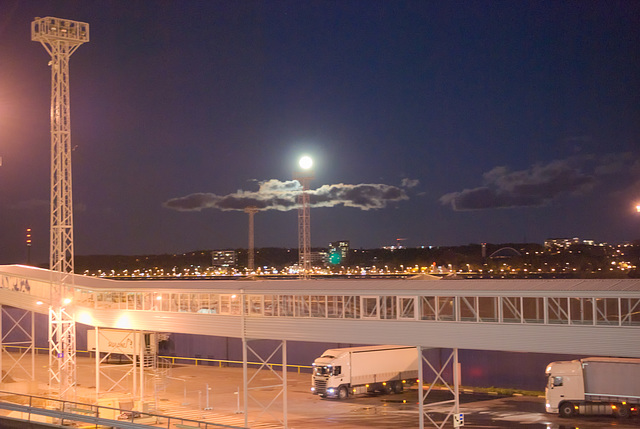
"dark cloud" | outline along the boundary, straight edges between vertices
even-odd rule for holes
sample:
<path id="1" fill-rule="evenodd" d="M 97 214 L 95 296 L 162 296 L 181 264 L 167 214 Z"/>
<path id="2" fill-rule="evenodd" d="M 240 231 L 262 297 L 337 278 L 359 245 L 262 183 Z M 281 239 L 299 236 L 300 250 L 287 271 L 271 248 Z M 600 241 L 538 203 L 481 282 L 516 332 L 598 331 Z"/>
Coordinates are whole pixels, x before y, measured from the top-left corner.
<path id="1" fill-rule="evenodd" d="M 610 175 L 629 170 L 634 161 L 633 157 L 627 153 L 620 154 L 609 154 L 601 157 L 589 156 L 572 157 L 564 160 L 555 160 L 545 165 L 537 164 L 525 170 L 511 171 L 506 167 L 496 167 L 483 175 L 484 185 L 479 187 L 446 194 L 439 199 L 443 205 L 449 205 L 457 211 L 503 208 L 541 206 L 549 204 L 555 199 L 565 195 L 575 195 L 588 192 L 598 182 L 598 178 L 606 175 Z"/>
<path id="2" fill-rule="evenodd" d="M 309 192 L 310 196 L 310 202 L 312 207 L 332 207 L 336 205 L 359 208 L 363 210 L 378 209 L 386 207 L 389 202 L 399 201 L 408 199 L 408 197 L 403 189 L 393 186 L 382 184 L 359 184 L 355 185 L 343 184 L 336 184 L 332 185 L 325 185 Z"/>
<path id="3" fill-rule="evenodd" d="M 259 210 L 275 210 L 286 211 L 298 208 L 297 200 L 302 188 L 299 182 L 294 180 L 284 182 L 273 179 L 259 183 L 258 191 L 239 191 L 223 196 L 210 193 L 196 193 L 166 201 L 163 205 L 168 208 L 180 211 L 198 211 L 209 208 L 227 211 L 235 210 L 241 211 L 248 207 L 255 207 Z M 319 188 L 308 191 L 311 207 L 332 207 L 338 205 L 358 208 L 365 210 L 385 208 L 388 203 L 409 199 L 404 190 L 398 187 L 382 184 L 335 184 L 324 185 Z"/>

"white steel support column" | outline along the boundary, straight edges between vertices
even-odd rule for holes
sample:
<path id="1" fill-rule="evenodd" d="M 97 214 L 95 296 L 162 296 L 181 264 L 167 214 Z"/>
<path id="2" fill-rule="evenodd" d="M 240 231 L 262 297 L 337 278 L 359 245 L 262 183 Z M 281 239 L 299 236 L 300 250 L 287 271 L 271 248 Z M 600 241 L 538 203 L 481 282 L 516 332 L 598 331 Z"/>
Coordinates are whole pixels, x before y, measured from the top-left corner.
<path id="1" fill-rule="evenodd" d="M 268 414 L 286 429 L 288 428 L 287 407 L 287 360 L 286 355 L 287 351 L 286 340 L 282 340 L 275 348 L 268 357 L 264 358 L 250 345 L 251 342 L 264 341 L 266 340 L 255 340 L 243 338 L 243 367 L 244 401 L 245 427 L 249 427 L 249 406 L 250 402 L 258 405 L 258 415 L 253 419 L 253 423 L 257 422 L 264 414 Z M 249 377 L 248 362 L 249 351 L 258 360 L 260 365 L 253 374 Z M 267 375 L 274 375 L 282 383 L 274 384 L 264 384 L 270 378 L 261 377 L 263 370 L 268 370 Z M 282 417 L 273 412 L 276 401 L 282 397 Z M 280 350 L 282 353 L 282 364 L 271 361 Z M 273 396 L 267 404 L 264 397 L 275 388 L 280 388 L 273 393 Z M 273 368 L 277 366 L 282 366 L 282 375 L 278 374 Z"/>
<path id="2" fill-rule="evenodd" d="M 424 398 L 423 391 L 424 387 L 423 360 L 423 348 L 420 346 L 416 346 L 418 357 L 418 363 L 419 361 L 418 370 L 418 389 L 419 419 L 419 429 L 424 429 Z"/>
<path id="3" fill-rule="evenodd" d="M 49 346 L 50 350 L 49 381 L 50 390 L 58 386 L 60 399 L 75 399 L 76 371 L 76 355 L 75 320 L 65 309 L 69 289 L 73 287 L 74 258 L 73 237 L 73 219 L 70 120 L 69 61 L 71 56 L 80 45 L 89 41 L 89 25 L 85 23 L 50 17 L 35 19 L 31 24 L 31 39 L 42 44 L 51 57 L 50 65 L 51 69 L 51 211 L 50 234 L 50 268 L 52 272 L 51 287 L 51 306 L 49 310 Z"/>
<path id="4" fill-rule="evenodd" d="M 0 370 L 3 370 L 0 376 L 0 383 L 8 376 L 15 375 L 14 371 L 21 370 L 31 381 L 35 380 L 35 313 L 30 311 L 0 305 L 0 332 L 1 338 L 0 342 L 1 346 L 0 353 Z M 6 362 L 11 362 L 5 370 L 3 367 L 3 354 L 7 357 Z M 1 319 L 6 318 L 12 323 L 8 326 L 4 326 Z"/>
<path id="5" fill-rule="evenodd" d="M 113 330 L 95 327 L 96 369 L 96 398 L 98 399 L 105 394 L 122 393 L 131 394 L 135 397 L 139 393 L 142 400 L 140 388 L 138 388 L 138 363 L 143 361 L 138 358 L 140 354 L 137 337 L 141 337 L 140 331 Z M 113 355 L 124 356 L 128 361 L 124 364 L 108 364 L 109 358 Z M 108 350 L 100 347 L 101 343 L 110 345 Z M 104 378 L 105 383 L 101 382 Z"/>
<path id="6" fill-rule="evenodd" d="M 69 314 L 64 307 L 57 308 L 49 307 L 49 388 L 53 391 L 57 385 L 59 397 L 68 400 L 75 400 L 76 374 L 76 339 L 75 322 L 72 315 Z"/>
<path id="7" fill-rule="evenodd" d="M 95 340 L 95 373 L 96 379 L 95 383 L 96 387 L 96 403 L 100 397 L 100 391 L 101 387 L 100 384 L 101 374 L 100 365 L 101 361 L 100 356 L 100 344 L 99 340 L 100 336 L 99 330 L 102 329 L 97 326 L 94 328 Z"/>
<path id="8" fill-rule="evenodd" d="M 423 354 L 423 348 L 417 345 L 417 351 L 420 364 L 418 368 L 419 416 L 419 428 L 424 429 L 425 421 L 425 416 L 429 421 L 429 426 L 441 429 L 445 426 L 454 413 L 459 413 L 459 375 L 458 348 L 453 349 L 444 364 L 440 369 L 436 369 Z M 441 384 L 452 395 L 452 399 L 426 404 L 426 400 L 436 384 Z M 449 405 L 451 407 L 446 411 L 446 415 L 442 421 L 435 421 L 429 414 L 431 408 L 439 407 Z M 428 384 L 426 392 L 424 390 L 424 372 L 423 367 L 425 363 L 435 376 L 432 382 Z M 449 383 L 444 379 L 443 374 L 448 367 L 451 367 L 452 379 L 452 383 Z"/>

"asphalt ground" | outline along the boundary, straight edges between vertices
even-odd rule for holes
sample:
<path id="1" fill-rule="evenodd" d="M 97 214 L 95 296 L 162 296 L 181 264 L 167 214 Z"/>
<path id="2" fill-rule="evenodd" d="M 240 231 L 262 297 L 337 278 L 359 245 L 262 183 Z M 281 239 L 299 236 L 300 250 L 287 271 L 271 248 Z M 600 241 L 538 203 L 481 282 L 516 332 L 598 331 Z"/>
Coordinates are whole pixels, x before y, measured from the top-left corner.
<path id="1" fill-rule="evenodd" d="M 151 412 L 226 425 L 244 427 L 246 418 L 248 427 L 259 429 L 283 428 L 284 419 L 283 408 L 282 373 L 264 369 L 256 374 L 255 367 L 248 372 L 251 378 L 248 414 L 244 415 L 243 370 L 239 368 L 213 366 L 175 365 L 163 379 L 161 389 L 154 389 L 150 383 L 146 383 L 144 404 L 136 403 L 140 410 L 144 407 Z M 415 386 L 399 394 L 383 395 L 362 395 L 343 400 L 323 399 L 310 393 L 311 375 L 307 373 L 287 372 L 287 427 L 295 429 L 339 428 L 350 429 L 373 428 L 418 428 L 419 424 L 418 390 Z M 565 419 L 544 412 L 544 399 L 537 397 L 491 395 L 484 393 L 461 393 L 460 398 L 460 411 L 464 414 L 465 428 L 590 429 L 612 427 L 619 429 L 640 428 L 640 417 L 624 420 L 606 416 Z M 48 356 L 39 354 L 36 358 L 36 382 L 30 382 L 26 373 L 18 368 L 9 372 L 12 382 L 3 383 L 2 390 L 41 396 L 48 395 Z M 116 383 L 127 368 L 122 365 L 114 365 L 105 370 L 111 381 L 106 376 L 100 379 L 101 391 L 113 390 L 102 395 L 101 403 L 132 400 L 133 381 L 130 377 Z M 95 359 L 77 357 L 77 401 L 95 403 L 96 399 Z M 449 405 L 428 405 L 450 399 L 450 394 L 442 391 L 432 391 L 427 399 L 427 414 L 424 427 L 431 427 L 429 418 L 440 423 L 448 413 Z M 5 357 L 2 368 L 6 371 L 14 364 Z M 451 417 L 446 427 L 453 427 Z"/>

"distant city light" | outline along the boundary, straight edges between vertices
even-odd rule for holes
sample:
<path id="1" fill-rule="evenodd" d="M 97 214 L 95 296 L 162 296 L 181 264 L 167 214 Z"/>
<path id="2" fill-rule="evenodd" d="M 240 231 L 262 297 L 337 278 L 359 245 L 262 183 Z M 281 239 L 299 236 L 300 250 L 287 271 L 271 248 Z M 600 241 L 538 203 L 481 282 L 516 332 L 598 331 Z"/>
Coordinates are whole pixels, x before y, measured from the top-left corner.
<path id="1" fill-rule="evenodd" d="M 313 165 L 313 161 L 311 157 L 304 155 L 306 156 L 301 157 L 299 161 L 299 165 L 303 170 L 307 170 L 311 168 Z"/>

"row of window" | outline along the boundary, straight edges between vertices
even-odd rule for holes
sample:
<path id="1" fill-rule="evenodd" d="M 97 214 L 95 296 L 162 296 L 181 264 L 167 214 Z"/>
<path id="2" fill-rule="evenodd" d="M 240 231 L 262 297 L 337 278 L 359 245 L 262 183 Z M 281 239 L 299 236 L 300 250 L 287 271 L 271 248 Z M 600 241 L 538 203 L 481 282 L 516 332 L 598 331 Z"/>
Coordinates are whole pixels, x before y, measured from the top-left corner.
<path id="1" fill-rule="evenodd" d="M 391 295 L 373 296 L 331 295 L 280 295 L 272 294 L 256 295 L 248 294 L 245 300 L 245 315 L 260 317 L 303 317 L 365 319 L 457 321 L 472 322 L 576 324 L 591 325 L 620 325 L 625 326 L 640 325 L 640 298 L 589 298 L 450 296 L 397 296 Z M 115 308 L 135 310 L 204 313 L 210 314 L 241 315 L 242 295 L 198 293 L 150 293 L 108 292 L 95 294 L 96 303 L 87 301 L 86 305 L 102 308 Z"/>
<path id="2" fill-rule="evenodd" d="M 227 315 L 241 315 L 244 306 L 244 314 L 249 317 L 285 317 L 318 318 L 481 322 L 508 323 L 538 323 L 584 325 L 640 326 L 640 297 L 626 298 L 491 296 L 452 296 L 337 295 L 247 294 L 194 293 L 118 292 L 99 292 L 76 288 L 72 292 L 72 302 L 77 305 L 94 308 L 197 313 Z M 48 299 L 51 292 L 50 283 L 0 275 L 0 287 Z"/>

